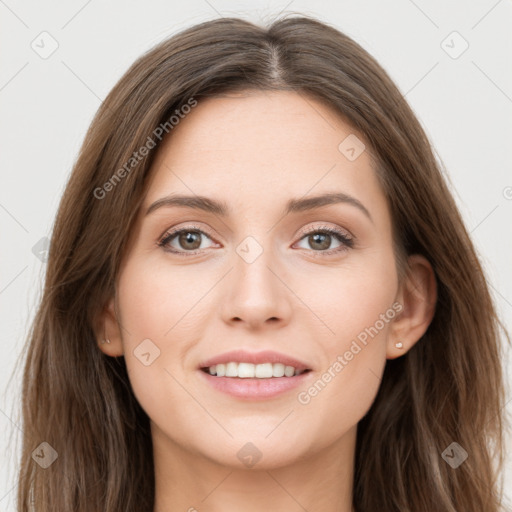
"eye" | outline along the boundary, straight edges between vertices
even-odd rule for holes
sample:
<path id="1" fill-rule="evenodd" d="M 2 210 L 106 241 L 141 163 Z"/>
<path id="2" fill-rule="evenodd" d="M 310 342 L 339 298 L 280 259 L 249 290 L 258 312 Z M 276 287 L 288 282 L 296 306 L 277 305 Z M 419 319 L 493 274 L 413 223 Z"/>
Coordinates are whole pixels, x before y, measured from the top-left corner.
<path id="1" fill-rule="evenodd" d="M 347 232 L 330 227 L 324 226 L 304 233 L 299 242 L 305 241 L 310 247 L 309 251 L 314 253 L 316 252 L 315 256 L 324 256 L 341 252 L 353 247 L 354 243 L 353 239 Z M 212 239 L 208 234 L 196 226 L 192 226 L 173 230 L 166 233 L 162 239 L 158 242 L 158 246 L 162 247 L 165 251 L 180 255 L 186 256 L 195 255 L 203 249 L 208 248 L 203 245 L 203 236 L 212 241 Z M 333 241 L 339 244 L 332 249 Z M 308 249 L 308 247 L 298 247 L 302 249 Z"/>
<path id="2" fill-rule="evenodd" d="M 186 255 L 195 254 L 195 251 L 207 248 L 202 244 L 202 238 L 205 237 L 211 240 L 209 235 L 197 227 L 189 227 L 168 232 L 164 236 L 158 243 L 159 246 L 164 248 L 164 250 L 181 255 Z"/>
<path id="3" fill-rule="evenodd" d="M 315 252 L 325 255 L 341 252 L 353 247 L 354 241 L 352 237 L 346 232 L 330 227 L 322 227 L 308 232 L 302 237 L 300 241 L 304 240 L 313 250 Z M 334 240 L 338 245 L 333 248 L 331 245 Z M 304 249 L 308 247 L 300 247 Z"/>

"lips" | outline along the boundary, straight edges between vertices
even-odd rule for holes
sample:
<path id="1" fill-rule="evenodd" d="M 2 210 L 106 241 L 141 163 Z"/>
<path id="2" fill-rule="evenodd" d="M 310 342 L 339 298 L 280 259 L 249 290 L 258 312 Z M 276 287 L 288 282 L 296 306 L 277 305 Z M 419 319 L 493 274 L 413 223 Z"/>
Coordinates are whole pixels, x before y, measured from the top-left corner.
<path id="1" fill-rule="evenodd" d="M 198 369 L 205 369 L 218 364 L 226 364 L 230 362 L 259 364 L 270 363 L 280 363 L 286 366 L 292 366 L 298 371 L 312 370 L 311 366 L 306 363 L 288 355 L 269 350 L 257 352 L 250 352 L 240 349 L 227 352 L 203 361 L 199 365 Z"/>
<path id="2" fill-rule="evenodd" d="M 198 376 L 207 386 L 216 391 L 235 399 L 246 401 L 257 401 L 281 398 L 291 400 L 296 400 L 295 394 L 291 394 L 293 390 L 300 386 L 307 386 L 314 377 L 313 372 L 307 372 L 291 377 L 261 379 L 255 378 L 242 378 L 216 377 L 202 371 L 198 371 Z"/>
<path id="3" fill-rule="evenodd" d="M 227 352 L 205 360 L 199 364 L 199 376 L 207 385 L 216 390 L 235 398 L 245 400 L 262 400 L 269 399 L 283 395 L 285 396 L 295 388 L 311 380 L 314 376 L 312 365 L 291 356 L 270 350 L 251 352 L 240 349 Z M 295 375 L 285 376 L 254 378 L 246 377 L 237 377 L 210 375 L 209 369 L 218 365 L 222 366 L 226 365 L 226 372 L 228 372 L 229 363 L 248 363 L 257 367 L 262 366 L 267 367 L 266 363 L 270 363 L 274 366 L 281 366 L 281 372 L 283 367 L 294 367 L 290 370 L 295 369 Z"/>

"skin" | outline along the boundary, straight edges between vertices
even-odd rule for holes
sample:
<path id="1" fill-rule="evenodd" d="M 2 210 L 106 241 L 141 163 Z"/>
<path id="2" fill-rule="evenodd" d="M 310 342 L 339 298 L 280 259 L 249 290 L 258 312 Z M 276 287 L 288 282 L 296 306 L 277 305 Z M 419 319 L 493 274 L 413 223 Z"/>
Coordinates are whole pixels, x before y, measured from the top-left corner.
<path id="1" fill-rule="evenodd" d="M 390 212 L 367 151 L 351 162 L 337 148 L 347 135 L 357 133 L 327 106 L 311 97 L 293 92 L 245 92 L 203 100 L 173 130 L 156 155 L 146 195 L 116 282 L 116 294 L 104 309 L 97 344 L 109 356 L 124 355 L 135 395 L 150 418 L 155 459 L 156 495 L 155 511 L 258 511 L 265 510 L 351 512 L 356 426 L 373 404 L 387 359 L 403 356 L 421 337 L 432 319 L 436 293 L 434 274 L 429 263 L 421 256 L 410 256 L 408 277 L 399 284 L 392 245 Z M 197 367 L 202 360 L 239 347 L 251 351 L 276 350 L 305 361 L 312 367 L 304 385 L 270 399 L 250 401 L 225 395 L 205 383 Z M 394 302 L 403 307 L 306 405 L 298 401 L 297 394 L 311 387 L 351 345 L 358 335 L 389 311 Z M 146 216 L 145 211 L 153 202 L 172 193 L 207 196 L 225 202 L 232 212 L 225 218 L 212 213 L 177 206 L 160 208 Z M 286 201 L 327 192 L 342 192 L 359 200 L 371 214 L 371 221 L 359 208 L 345 202 L 283 216 Z M 168 245 L 180 252 L 200 252 L 188 257 L 167 252 L 157 243 L 173 227 L 203 229 L 201 248 L 195 251 L 175 237 Z M 353 248 L 344 247 L 334 236 L 319 247 L 306 234 L 327 226 L 340 229 L 354 238 Z M 235 251 L 248 235 L 256 239 L 264 252 L 250 264 Z M 133 353 L 144 339 L 151 339 L 161 354 L 147 367 Z M 245 466 L 236 454 L 250 441 L 263 456 L 253 467 Z M 344 249 L 329 256 L 321 253 L 339 247 Z M 112 343 L 100 343 L 107 336 Z"/>

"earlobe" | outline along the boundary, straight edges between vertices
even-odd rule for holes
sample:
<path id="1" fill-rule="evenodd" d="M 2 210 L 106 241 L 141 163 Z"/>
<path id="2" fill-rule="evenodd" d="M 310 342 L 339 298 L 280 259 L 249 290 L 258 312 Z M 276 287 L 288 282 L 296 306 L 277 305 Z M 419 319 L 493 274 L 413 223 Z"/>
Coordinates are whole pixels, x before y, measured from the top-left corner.
<path id="1" fill-rule="evenodd" d="M 428 328 L 433 318 L 437 299 L 437 285 L 434 271 L 428 260 L 420 255 L 411 255 L 408 259 L 408 270 L 397 296 L 397 300 L 403 307 L 402 311 L 394 320 L 390 329 L 386 354 L 388 359 L 394 359 L 404 354 L 413 347 L 415 343 L 419 341 Z"/>
<path id="2" fill-rule="evenodd" d="M 124 355 L 120 326 L 117 317 L 115 309 L 115 300 L 113 296 L 105 306 L 98 320 L 98 325 L 96 333 L 96 337 L 99 348 L 103 353 L 112 357 L 116 357 Z"/>

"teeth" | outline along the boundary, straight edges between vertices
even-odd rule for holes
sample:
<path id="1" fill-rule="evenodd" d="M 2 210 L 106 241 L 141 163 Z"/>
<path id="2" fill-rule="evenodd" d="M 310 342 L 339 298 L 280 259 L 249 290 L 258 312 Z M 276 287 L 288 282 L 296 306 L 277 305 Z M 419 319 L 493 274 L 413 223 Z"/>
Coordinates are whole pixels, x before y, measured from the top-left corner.
<path id="1" fill-rule="evenodd" d="M 296 370 L 293 366 L 286 366 L 280 363 L 269 363 L 257 364 L 245 363 L 229 362 L 225 364 L 219 364 L 208 367 L 210 375 L 215 375 L 219 377 L 257 378 L 263 379 L 283 377 L 290 377 L 303 373 L 303 371 Z"/>

